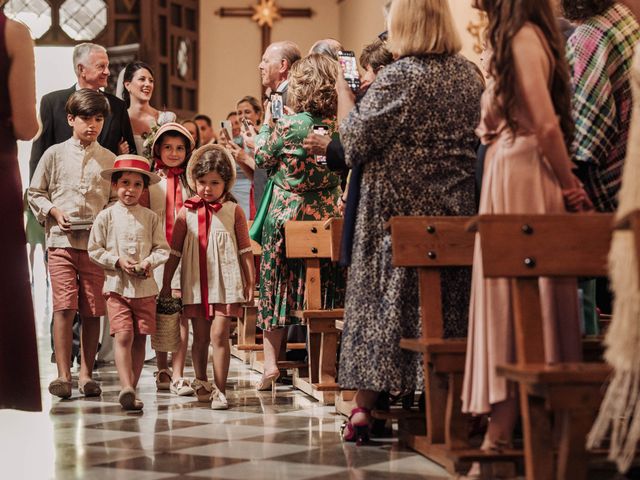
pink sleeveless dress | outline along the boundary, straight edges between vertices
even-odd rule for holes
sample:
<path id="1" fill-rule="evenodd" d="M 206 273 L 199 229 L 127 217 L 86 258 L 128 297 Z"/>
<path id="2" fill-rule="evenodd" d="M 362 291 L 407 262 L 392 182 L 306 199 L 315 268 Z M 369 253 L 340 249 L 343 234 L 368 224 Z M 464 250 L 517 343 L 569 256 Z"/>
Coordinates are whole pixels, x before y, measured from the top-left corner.
<path id="1" fill-rule="evenodd" d="M 477 131 L 483 142 L 488 145 L 479 210 L 479 214 L 566 214 L 560 185 L 547 159 L 543 155 L 532 127 L 533 122 L 523 101 L 517 113 L 519 129 L 514 135 L 506 128 L 506 123 L 495 107 L 497 103 L 491 83 L 483 94 L 481 123 Z M 495 373 L 496 365 L 515 362 L 514 320 L 509 281 L 505 279 L 484 279 L 481 258 L 482 247 L 478 236 L 475 241 L 466 363 L 462 397 L 464 412 L 475 414 L 489 413 L 492 404 L 504 401 L 515 394 L 514 386 Z M 579 319 L 576 281 L 572 279 L 560 280 L 540 279 L 540 287 L 542 300 L 545 350 L 547 362 L 578 361 L 581 356 Z M 541 33 L 535 28 L 549 61 L 549 72 L 553 71 L 553 58 Z"/>

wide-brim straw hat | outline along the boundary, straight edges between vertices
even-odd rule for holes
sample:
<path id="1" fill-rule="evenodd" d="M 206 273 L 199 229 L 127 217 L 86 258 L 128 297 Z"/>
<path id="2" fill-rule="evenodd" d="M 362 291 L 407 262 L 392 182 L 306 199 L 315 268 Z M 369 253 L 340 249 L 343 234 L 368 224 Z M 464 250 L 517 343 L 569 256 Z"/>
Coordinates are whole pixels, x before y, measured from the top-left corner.
<path id="1" fill-rule="evenodd" d="M 227 184 L 225 189 L 225 193 L 230 191 L 236 183 L 236 163 L 230 152 L 223 146 L 216 144 L 209 144 L 200 147 L 193 152 L 186 168 L 186 178 L 189 186 L 195 193 L 196 189 L 196 180 L 193 174 L 194 169 L 201 156 L 208 151 L 214 151 L 216 150 L 222 152 L 224 157 L 227 159 L 230 165 L 232 174 L 231 178 Z"/>
<path id="2" fill-rule="evenodd" d="M 165 133 L 169 131 L 174 131 L 179 133 L 186 137 L 190 144 L 192 150 L 195 146 L 195 141 L 189 131 L 182 125 L 178 123 L 174 122 L 170 122 L 162 125 L 158 129 L 155 133 L 153 141 L 151 148 L 151 157 L 153 157 L 155 147 L 156 143 L 161 136 Z"/>
<path id="3" fill-rule="evenodd" d="M 111 182 L 112 174 L 116 172 L 125 172 L 125 171 L 138 173 L 145 175 L 149 178 L 149 184 L 156 184 L 162 179 L 156 174 L 150 171 L 150 163 L 148 159 L 142 156 L 133 154 L 124 154 L 116 157 L 112 168 L 106 169 L 101 172 L 102 178 Z"/>

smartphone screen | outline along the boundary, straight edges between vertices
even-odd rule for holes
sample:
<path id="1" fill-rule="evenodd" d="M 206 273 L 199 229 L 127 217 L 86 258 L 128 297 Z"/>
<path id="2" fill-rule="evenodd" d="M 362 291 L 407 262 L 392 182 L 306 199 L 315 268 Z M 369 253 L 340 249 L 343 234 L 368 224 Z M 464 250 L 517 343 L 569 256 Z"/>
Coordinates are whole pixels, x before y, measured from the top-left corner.
<path id="1" fill-rule="evenodd" d="M 232 126 L 230 121 L 228 120 L 223 120 L 225 121 L 221 121 L 221 126 L 222 132 L 225 137 L 227 140 L 231 140 L 232 136 Z"/>
<path id="2" fill-rule="evenodd" d="M 356 93 L 359 91 L 361 82 L 354 52 L 352 51 L 338 51 L 338 57 L 343 73 L 345 79 L 352 90 Z"/>
<path id="3" fill-rule="evenodd" d="M 272 93 L 270 97 L 271 107 L 271 113 L 272 119 L 276 120 L 282 118 L 284 114 L 283 98 L 281 93 Z"/>
<path id="4" fill-rule="evenodd" d="M 324 136 L 329 134 L 329 129 L 327 125 L 314 125 L 313 128 L 313 132 L 316 134 Z M 326 156 L 322 155 L 315 155 L 315 159 L 317 164 L 321 165 L 325 165 L 327 164 L 327 160 Z"/>

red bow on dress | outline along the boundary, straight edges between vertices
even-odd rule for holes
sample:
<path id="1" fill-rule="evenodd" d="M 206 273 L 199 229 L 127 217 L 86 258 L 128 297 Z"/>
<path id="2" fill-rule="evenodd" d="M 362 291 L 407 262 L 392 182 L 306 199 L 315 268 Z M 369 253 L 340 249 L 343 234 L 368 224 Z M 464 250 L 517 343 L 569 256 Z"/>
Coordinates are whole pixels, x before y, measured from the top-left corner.
<path id="1" fill-rule="evenodd" d="M 185 207 L 192 210 L 198 210 L 198 233 L 199 255 L 200 288 L 201 294 L 201 300 L 206 319 L 212 318 L 209 311 L 208 292 L 208 274 L 206 252 L 207 254 L 208 236 L 210 228 L 212 214 L 218 212 L 222 207 L 222 203 L 208 203 L 197 195 L 183 202 Z"/>
<path id="2" fill-rule="evenodd" d="M 182 190 L 180 184 L 179 176 L 185 172 L 185 169 L 180 167 L 167 167 L 161 160 L 156 160 L 156 167 L 163 169 L 167 179 L 166 208 L 166 237 L 169 244 L 171 244 L 172 234 L 175 221 L 175 211 L 177 211 L 183 206 Z"/>

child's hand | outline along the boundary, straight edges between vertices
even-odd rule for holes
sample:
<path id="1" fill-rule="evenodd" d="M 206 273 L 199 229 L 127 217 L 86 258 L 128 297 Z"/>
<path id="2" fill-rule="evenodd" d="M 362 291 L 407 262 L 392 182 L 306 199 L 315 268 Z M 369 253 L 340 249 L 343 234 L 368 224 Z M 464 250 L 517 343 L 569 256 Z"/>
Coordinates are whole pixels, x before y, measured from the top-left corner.
<path id="1" fill-rule="evenodd" d="M 134 267 L 137 271 L 139 276 L 141 276 L 147 278 L 151 276 L 151 265 L 149 261 L 145 260 L 140 263 L 140 264 L 135 267 Z"/>
<path id="2" fill-rule="evenodd" d="M 56 221 L 61 230 L 65 232 L 71 231 L 71 224 L 66 214 L 61 210 L 54 206 L 49 212 L 49 213 Z"/>
<path id="3" fill-rule="evenodd" d="M 170 285 L 163 285 L 163 286 L 159 293 L 159 297 L 167 298 L 171 298 L 172 296 L 171 289 Z"/>
<path id="4" fill-rule="evenodd" d="M 244 295 L 246 300 L 246 304 L 253 304 L 254 298 L 254 294 L 255 286 L 253 282 L 249 282 L 244 285 Z"/>
<path id="5" fill-rule="evenodd" d="M 119 267 L 126 273 L 129 275 L 134 276 L 139 276 L 137 272 L 136 274 L 135 268 L 138 264 L 134 262 L 130 262 L 130 261 L 120 257 L 116 263 L 116 268 Z"/>
<path id="6" fill-rule="evenodd" d="M 121 138 L 120 143 L 119 141 L 118 148 L 119 154 L 126 154 L 130 153 L 130 147 L 127 141 L 123 138 Z"/>

